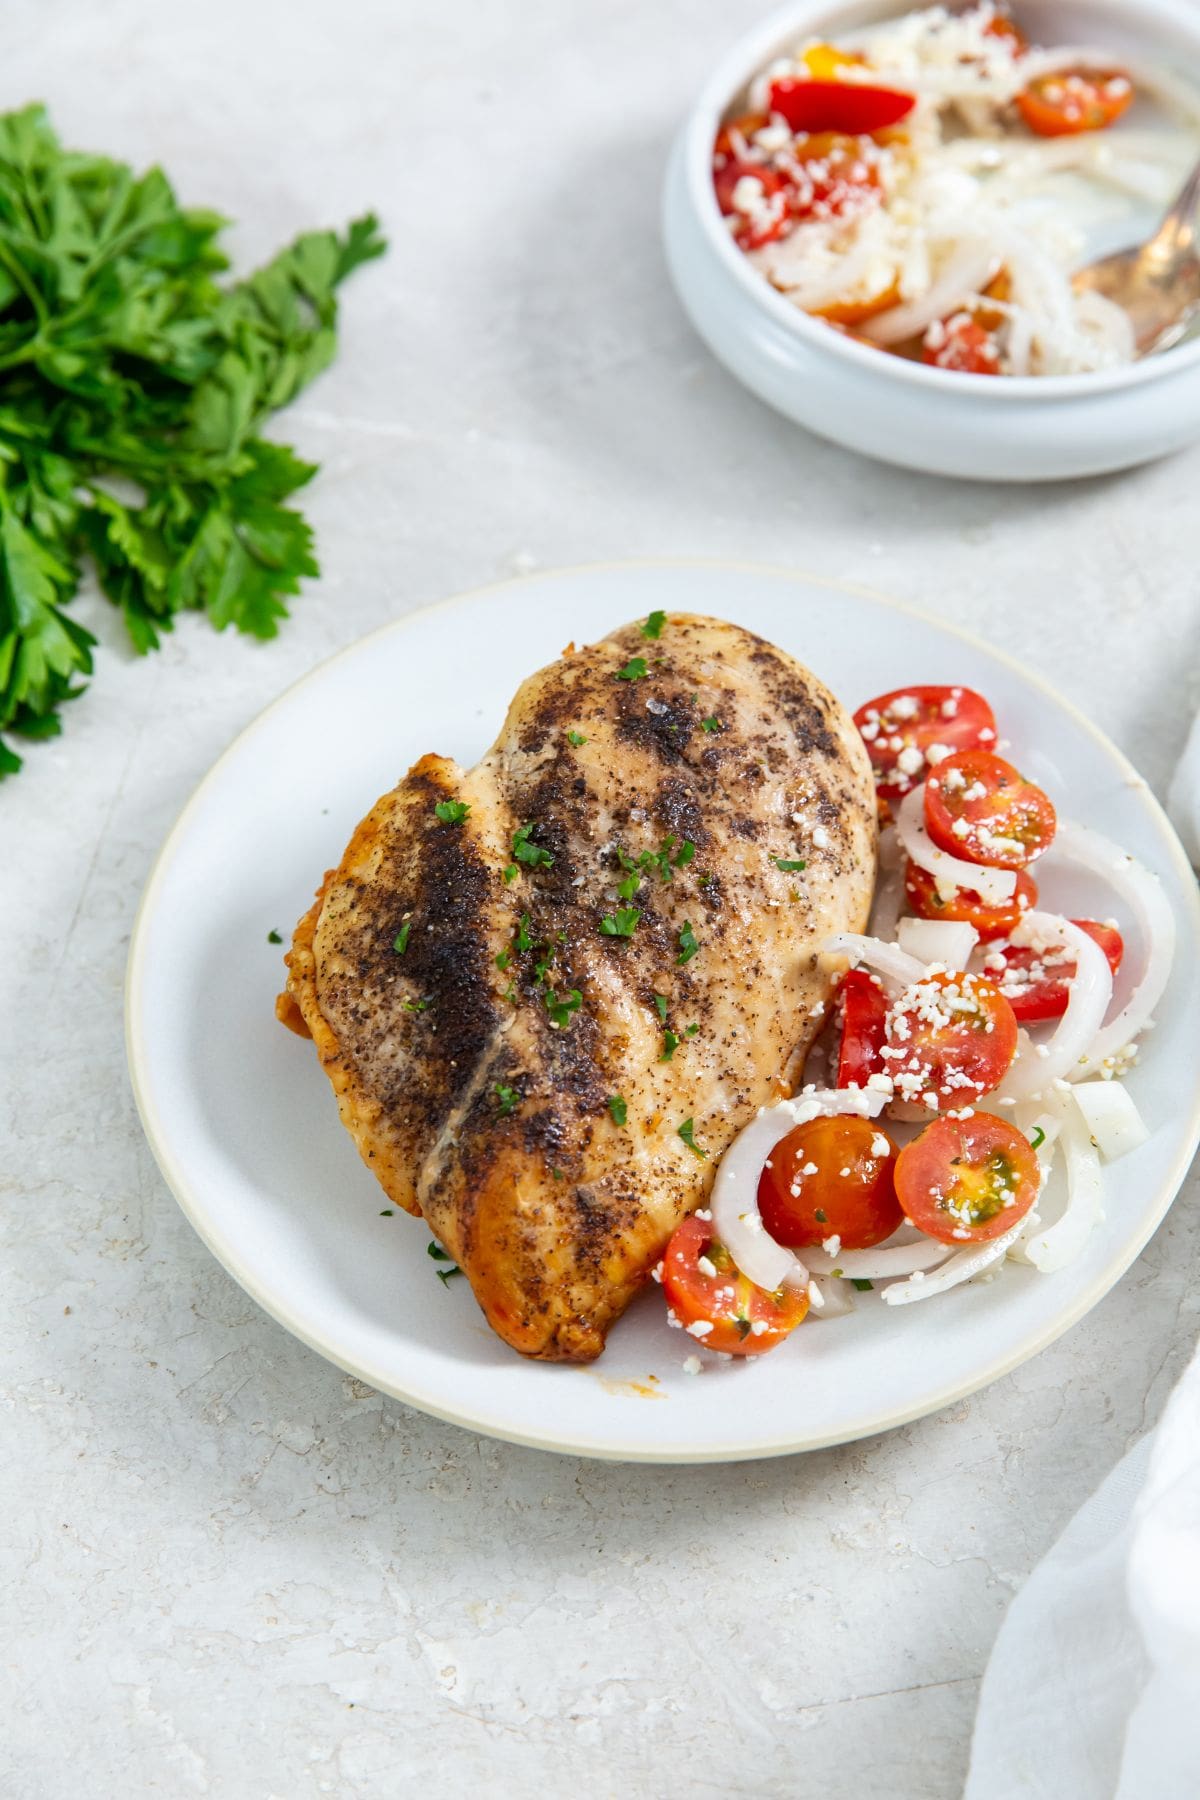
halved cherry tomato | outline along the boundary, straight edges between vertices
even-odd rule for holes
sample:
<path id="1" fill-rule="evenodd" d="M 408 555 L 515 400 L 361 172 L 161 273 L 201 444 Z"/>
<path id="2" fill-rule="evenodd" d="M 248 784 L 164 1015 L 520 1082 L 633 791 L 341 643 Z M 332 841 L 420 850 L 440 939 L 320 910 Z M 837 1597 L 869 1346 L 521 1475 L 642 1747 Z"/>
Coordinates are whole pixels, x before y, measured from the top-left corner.
<path id="1" fill-rule="evenodd" d="M 726 122 L 719 130 L 714 145 L 714 158 L 737 156 L 738 151 L 733 142 L 733 133 L 739 134 L 745 143 L 768 123 L 768 115 L 761 113 L 746 113 Z"/>
<path id="2" fill-rule="evenodd" d="M 988 973 L 1008 1000 L 1019 1022 L 1034 1023 L 1060 1018 L 1065 1012 L 1069 998 L 1069 983 L 1076 970 L 1076 959 L 1068 947 L 1060 945 L 1046 951 L 1004 943 L 996 945 L 987 960 Z M 1116 928 L 1096 921 L 1081 919 L 1072 922 L 1094 939 L 1104 952 L 1115 977 L 1125 953 L 1123 938 Z"/>
<path id="3" fill-rule="evenodd" d="M 945 321 L 939 321 L 929 327 L 922 344 L 922 360 L 926 365 L 945 370 L 981 375 L 997 375 L 1002 371 L 999 348 L 991 332 L 968 313 L 962 312 Z"/>
<path id="4" fill-rule="evenodd" d="M 893 690 L 870 701 L 856 711 L 853 718 L 866 745 L 879 788 L 886 794 L 905 795 L 928 771 L 929 751 L 951 753 L 996 742 L 996 724 L 991 708 L 981 695 L 965 687 L 919 685 Z"/>
<path id="5" fill-rule="evenodd" d="M 975 864 L 1010 869 L 1025 867 L 1048 849 L 1056 832 L 1056 813 L 1051 800 L 1039 787 L 1024 780 L 1014 765 L 985 750 L 968 750 L 943 760 L 928 779 L 925 790 L 925 822 L 936 845 L 951 854 Z"/>
<path id="6" fill-rule="evenodd" d="M 867 1248 L 886 1240 L 901 1222 L 901 1211 L 895 1194 L 893 1177 L 896 1149 L 888 1136 L 869 1120 L 852 1116 L 820 1117 L 795 1128 L 772 1152 L 760 1179 L 758 1191 L 759 1208 L 768 1234 L 789 1247 L 813 1245 L 837 1235 L 845 1249 Z"/>
<path id="7" fill-rule="evenodd" d="M 901 297 L 897 279 L 893 276 L 888 286 L 872 295 L 858 299 L 832 303 L 820 308 L 812 309 L 812 316 L 823 318 L 830 323 L 845 326 L 858 325 L 899 303 Z"/>
<path id="8" fill-rule="evenodd" d="M 941 1118 L 932 1123 L 899 1154 L 895 1174 L 898 1199 L 909 1221 L 926 1234 L 946 1243 L 981 1242 L 1000 1237 L 1028 1213 L 1039 1193 L 1040 1175 L 1037 1159 L 1027 1139 L 1010 1122 L 983 1112 L 966 1119 Z"/>
<path id="9" fill-rule="evenodd" d="M 882 198 L 881 178 L 875 148 L 869 138 L 828 131 L 801 138 L 794 147 L 792 158 L 800 171 L 790 203 L 796 218 L 839 217 Z"/>
<path id="10" fill-rule="evenodd" d="M 793 185 L 769 165 L 730 160 L 714 172 L 714 185 L 719 208 L 724 215 L 739 220 L 734 233 L 735 240 L 744 251 L 756 249 L 787 234 L 794 224 L 789 204 Z M 748 209 L 736 204 L 738 185 L 744 179 L 757 184 L 756 205 Z"/>
<path id="11" fill-rule="evenodd" d="M 837 1086 L 842 1089 L 853 1085 L 865 1086 L 870 1075 L 884 1070 L 880 1052 L 886 1039 L 887 1000 L 878 981 L 862 969 L 851 969 L 843 976 L 838 998 L 843 1021 L 837 1068 Z"/>
<path id="12" fill-rule="evenodd" d="M 992 905 L 985 902 L 974 891 L 959 889 L 947 900 L 940 897 L 935 879 L 928 871 L 909 861 L 905 871 L 905 894 L 911 909 L 921 918 L 967 923 L 973 926 L 983 942 L 1007 936 L 1019 921 L 1023 913 L 1037 905 L 1038 889 L 1032 877 L 1024 869 L 1018 872 L 1015 892 L 1009 901 Z"/>
<path id="13" fill-rule="evenodd" d="M 1120 71 L 1097 72 L 1079 68 L 1049 74 L 1036 78 L 1015 100 L 1025 124 L 1037 135 L 1055 137 L 1105 129 L 1114 123 L 1129 109 L 1134 92 L 1130 79 Z"/>
<path id="14" fill-rule="evenodd" d="M 809 79 L 782 76 L 771 84 L 769 102 L 772 112 L 780 114 L 794 131 L 811 133 L 833 131 L 854 135 L 869 134 L 895 125 L 912 111 L 916 103 L 915 96 L 895 89 L 846 81 Z"/>
<path id="15" fill-rule="evenodd" d="M 1007 302 L 1011 299 L 1012 287 L 1011 277 L 1007 268 L 1001 267 L 981 291 L 985 301 Z M 1006 315 L 994 306 L 989 306 L 985 303 L 975 303 L 970 309 L 972 316 L 979 325 L 989 332 L 996 330 L 1004 322 Z"/>
<path id="16" fill-rule="evenodd" d="M 887 1015 L 887 1043 L 880 1055 L 901 1100 L 957 1109 L 973 1103 L 995 1088 L 1011 1064 L 1017 1048 L 1017 1022 L 1009 1002 L 992 982 L 973 974 L 948 972 L 926 975 L 903 994 Z"/>
<path id="17" fill-rule="evenodd" d="M 761 1354 L 781 1342 L 805 1317 L 809 1304 L 806 1290 L 784 1288 L 772 1294 L 748 1280 L 735 1266 L 727 1250 L 714 1239 L 711 1222 L 690 1215 L 674 1231 L 663 1258 L 661 1282 L 671 1310 L 684 1329 L 709 1323 L 711 1330 L 690 1333 L 708 1349 L 735 1355 Z"/>

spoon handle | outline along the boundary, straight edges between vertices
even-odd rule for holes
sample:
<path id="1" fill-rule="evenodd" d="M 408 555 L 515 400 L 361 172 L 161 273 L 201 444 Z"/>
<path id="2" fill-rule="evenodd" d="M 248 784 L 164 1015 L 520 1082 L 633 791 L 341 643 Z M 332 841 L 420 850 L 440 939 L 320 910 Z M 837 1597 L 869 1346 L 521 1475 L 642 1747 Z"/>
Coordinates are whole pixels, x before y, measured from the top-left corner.
<path id="1" fill-rule="evenodd" d="M 1165 217 L 1152 243 L 1166 255 L 1175 258 L 1191 251 L 1196 239 L 1197 219 L 1200 214 L 1200 162 L 1197 162 Z"/>

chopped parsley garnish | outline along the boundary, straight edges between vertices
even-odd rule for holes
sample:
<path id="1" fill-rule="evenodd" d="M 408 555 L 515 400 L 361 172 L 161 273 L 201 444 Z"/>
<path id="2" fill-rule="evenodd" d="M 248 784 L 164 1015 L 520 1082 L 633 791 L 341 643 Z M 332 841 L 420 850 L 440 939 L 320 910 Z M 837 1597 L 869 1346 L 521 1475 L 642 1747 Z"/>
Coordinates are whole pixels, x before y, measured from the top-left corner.
<path id="1" fill-rule="evenodd" d="M 740 1316 L 736 1319 L 736 1326 L 740 1340 L 744 1340 L 750 1334 L 752 1327 L 751 1321 L 748 1317 Z"/>
<path id="2" fill-rule="evenodd" d="M 515 1111 L 522 1097 L 519 1090 L 514 1087 L 503 1084 L 496 1084 L 494 1089 L 498 1102 L 498 1113 L 501 1118 L 509 1116 Z"/>
<path id="3" fill-rule="evenodd" d="M 684 964 L 691 960 L 698 952 L 700 945 L 689 922 L 686 922 L 678 937 L 680 952 L 677 958 L 677 963 Z"/>
<path id="4" fill-rule="evenodd" d="M 616 678 L 631 682 L 648 677 L 648 666 L 645 659 L 641 657 L 634 657 L 618 672 Z"/>
<path id="5" fill-rule="evenodd" d="M 462 1275 L 463 1271 L 455 1264 L 445 1269 L 439 1269 L 435 1271 L 440 1281 L 445 1285 L 454 1277 Z"/>
<path id="6" fill-rule="evenodd" d="M 384 1217 L 389 1217 L 394 1216 L 394 1208 L 385 1208 L 380 1211 L 379 1216 Z"/>
<path id="7" fill-rule="evenodd" d="M 776 867 L 783 872 L 800 872 L 806 870 L 807 864 L 805 860 L 791 860 L 780 858 L 773 858 Z"/>
<path id="8" fill-rule="evenodd" d="M 668 999 L 665 995 L 655 993 L 653 997 L 653 1002 L 659 1016 L 661 1022 L 665 1024 L 668 1014 L 668 1008 L 669 1004 Z"/>
<path id="9" fill-rule="evenodd" d="M 858 1291 L 873 1291 L 873 1281 L 863 1278 L 851 1278 L 851 1285 Z"/>
<path id="10" fill-rule="evenodd" d="M 395 953 L 401 955 L 405 953 L 408 944 L 412 920 L 405 920 L 393 942 L 393 949 Z"/>
<path id="11" fill-rule="evenodd" d="M 520 917 L 517 930 L 514 939 L 515 948 L 519 951 L 527 951 L 533 947 L 533 940 L 529 933 L 530 917 L 529 913 L 523 913 Z"/>
<path id="12" fill-rule="evenodd" d="M 693 1037 L 699 1033 L 700 1027 L 698 1023 L 693 1023 L 686 1026 L 684 1035 L 689 1038 Z"/>
<path id="13" fill-rule="evenodd" d="M 625 1126 L 627 1119 L 627 1104 L 624 1098 L 619 1095 L 614 1095 L 609 1097 L 607 1104 L 614 1123 L 620 1127 Z"/>
<path id="14" fill-rule="evenodd" d="M 691 863 L 695 854 L 695 846 L 691 841 L 684 839 L 674 859 L 674 867 L 683 867 Z"/>
<path id="15" fill-rule="evenodd" d="M 436 804 L 434 810 L 437 817 L 441 822 L 451 824 L 459 824 L 465 821 L 471 810 L 470 805 L 459 801 L 445 801 Z"/>
<path id="16" fill-rule="evenodd" d="M 618 893 L 622 899 L 631 900 L 640 885 L 642 876 L 656 869 L 663 883 L 672 881 L 674 870 L 690 864 L 695 854 L 695 845 L 686 839 L 676 848 L 677 840 L 674 834 L 669 834 L 658 850 L 642 851 L 636 859 L 618 846 L 617 856 L 622 868 L 629 872 L 618 885 Z"/>
<path id="17" fill-rule="evenodd" d="M 828 1221 L 826 1212 L 822 1209 L 817 1208 L 814 1213 L 815 1222 L 825 1225 Z"/>
<path id="18" fill-rule="evenodd" d="M 267 935 L 267 942 L 275 945 L 282 944 L 283 939 L 280 933 L 275 929 L 271 929 Z"/>
<path id="19" fill-rule="evenodd" d="M 1045 1140 L 1045 1131 L 1040 1126 L 1034 1128 L 1034 1134 L 1030 1141 L 1032 1147 L 1035 1151 L 1039 1149 Z"/>
<path id="20" fill-rule="evenodd" d="M 552 1178 L 556 1181 L 560 1182 L 564 1180 L 564 1176 L 563 1172 L 560 1168 L 554 1167 L 551 1170 Z"/>
<path id="21" fill-rule="evenodd" d="M 672 1060 L 675 1051 L 681 1039 L 669 1028 L 664 1031 L 662 1051 L 658 1060 L 662 1062 L 668 1062 Z"/>
<path id="22" fill-rule="evenodd" d="M 532 868 L 553 866 L 553 857 L 547 850 L 540 846 L 529 842 L 529 836 L 535 825 L 531 822 L 520 827 L 513 836 L 511 850 L 516 861 Z"/>
<path id="23" fill-rule="evenodd" d="M 572 1015 L 582 1004 L 582 993 L 576 989 L 570 989 L 561 1000 L 550 987 L 545 989 L 544 996 L 546 1007 L 553 1025 L 561 1029 L 568 1026 Z"/>
<path id="24" fill-rule="evenodd" d="M 519 873 L 518 868 L 514 863 L 506 866 L 503 872 L 503 878 L 506 884 L 510 884 L 515 879 Z"/>
<path id="25" fill-rule="evenodd" d="M 615 914 L 604 917 L 599 926 L 600 933 L 609 937 L 629 939 L 633 937 L 641 914 L 637 907 L 618 908 Z"/>
<path id="26" fill-rule="evenodd" d="M 416 1001 L 406 998 L 402 1002 L 402 1006 L 404 1010 L 415 1013 L 421 1013 L 428 1009 L 431 1003 L 429 999 L 423 999 Z"/>
<path id="27" fill-rule="evenodd" d="M 701 727 L 707 733 L 714 733 L 722 731 L 724 728 L 718 717 L 713 714 L 701 720 Z"/>
<path id="28" fill-rule="evenodd" d="M 660 638 L 663 628 L 667 621 L 665 611 L 659 610 L 653 610 L 641 627 L 641 633 L 646 639 L 656 640 Z"/>
<path id="29" fill-rule="evenodd" d="M 512 959 L 512 954 L 510 950 L 506 949 L 495 956 L 495 964 L 498 969 L 502 971 L 507 969 Z"/>
<path id="30" fill-rule="evenodd" d="M 688 1118 L 678 1128 L 678 1136 L 696 1156 L 702 1159 L 707 1159 L 708 1153 L 695 1142 L 694 1131 L 694 1119 Z"/>
<path id="31" fill-rule="evenodd" d="M 577 747 L 585 745 L 588 740 L 586 736 L 577 731 L 572 729 L 567 733 L 568 741 L 572 746 Z"/>

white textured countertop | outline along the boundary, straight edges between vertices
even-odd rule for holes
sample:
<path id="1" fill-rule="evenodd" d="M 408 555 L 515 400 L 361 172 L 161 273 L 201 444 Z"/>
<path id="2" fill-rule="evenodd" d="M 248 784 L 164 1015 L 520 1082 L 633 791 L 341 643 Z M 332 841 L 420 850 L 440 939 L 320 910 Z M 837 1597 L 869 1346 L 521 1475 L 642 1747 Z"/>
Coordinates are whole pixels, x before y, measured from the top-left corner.
<path id="1" fill-rule="evenodd" d="M 77 609 L 104 638 L 94 689 L 0 795 L 0 1111 L 3 1591 L 0 1786 L 7 1800 L 452 1795 L 478 1784 L 499 1795 L 833 1796 L 842 1800 L 949 1800 L 960 1788 L 978 1678 L 1008 1598 L 1079 1502 L 1156 1415 L 1200 1325 L 1200 1195 L 1194 1180 L 1135 1269 L 1090 1317 L 1040 1358 L 953 1411 L 874 1441 L 772 1464 L 678 1470 L 591 1465 L 486 1442 L 386 1401 L 322 1362 L 257 1311 L 194 1238 L 151 1163 L 125 1082 L 120 991 L 133 909 L 159 841 L 195 782 L 234 733 L 293 678 L 365 631 L 429 599 L 534 566 L 672 552 L 791 563 L 891 591 L 1033 660 L 1126 749 L 1160 793 L 1195 702 L 1197 456 L 1060 491 L 956 487 L 871 466 L 801 436 L 740 391 L 695 341 L 664 281 L 655 215 L 668 134 L 707 64 L 756 9 L 715 0 L 293 4 L 11 0 L 0 33 L 4 105 L 43 95 L 68 140 L 167 166 L 186 198 L 236 215 L 238 257 L 259 257 L 297 229 L 378 207 L 394 249 L 347 288 L 341 361 L 279 429 L 324 468 L 306 498 L 324 569 L 275 645 L 255 647 L 187 618 L 158 658 L 135 665 L 101 601 Z"/>

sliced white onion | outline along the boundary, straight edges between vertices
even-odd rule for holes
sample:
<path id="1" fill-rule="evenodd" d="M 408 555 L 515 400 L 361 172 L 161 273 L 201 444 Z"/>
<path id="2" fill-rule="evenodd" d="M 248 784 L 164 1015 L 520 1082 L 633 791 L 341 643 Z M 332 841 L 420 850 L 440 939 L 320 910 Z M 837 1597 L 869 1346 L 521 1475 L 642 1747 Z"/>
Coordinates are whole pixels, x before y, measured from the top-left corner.
<path id="1" fill-rule="evenodd" d="M 809 1278 L 807 1268 L 793 1252 L 778 1244 L 767 1232 L 757 1202 L 759 1178 L 773 1148 L 796 1127 L 820 1116 L 853 1115 L 875 1118 L 885 1102 L 886 1095 L 863 1089 L 831 1090 L 811 1090 L 760 1111 L 727 1148 L 716 1173 L 710 1203 L 715 1235 L 747 1278 L 771 1292 L 784 1285 L 805 1286 Z"/>
<path id="2" fill-rule="evenodd" d="M 921 297 L 888 309 L 865 322 L 859 329 L 878 344 L 889 345 L 921 334 L 932 324 L 952 314 L 987 284 L 993 273 L 997 259 L 993 248 L 983 239 L 964 238 L 953 251 L 930 287 Z"/>
<path id="3" fill-rule="evenodd" d="M 980 938 L 976 928 L 965 922 L 904 918 L 899 921 L 898 935 L 901 948 L 925 964 L 937 962 L 954 971 L 965 971 L 971 954 Z"/>
<path id="4" fill-rule="evenodd" d="M 898 945 L 865 935 L 850 933 L 836 933 L 821 946 L 821 954 L 827 956 L 848 957 L 852 961 L 874 969 L 902 989 L 922 980 L 926 973 L 926 965 L 901 949 Z"/>
<path id="5" fill-rule="evenodd" d="M 1065 1154 L 1068 1189 L 1067 1205 L 1062 1215 L 1053 1225 L 1029 1238 L 1024 1247 L 1028 1260 L 1043 1273 L 1055 1273 L 1078 1256 L 1095 1225 L 1102 1216 L 1103 1188 L 1099 1156 L 1092 1144 L 1084 1119 L 1077 1106 L 1071 1105 L 1065 1116 L 1061 1136 Z"/>
<path id="6" fill-rule="evenodd" d="M 921 1278 L 913 1277 L 890 1286 L 883 1291 L 883 1299 L 890 1305 L 902 1305 L 932 1297 L 973 1278 L 992 1264 L 1002 1259 L 1027 1226 L 1027 1216 L 1001 1236 L 978 1246 L 969 1246 L 957 1251 L 931 1275 Z"/>
<path id="7" fill-rule="evenodd" d="M 1079 1082 L 1074 1087 L 1074 1096 L 1094 1145 L 1106 1161 L 1114 1160 L 1143 1144 L 1150 1134 L 1126 1088 L 1118 1079 Z"/>
<path id="8" fill-rule="evenodd" d="M 1010 933 L 1013 944 L 1047 943 L 1060 944 L 1075 952 L 1076 970 L 1069 983 L 1067 1008 L 1050 1039 L 1036 1046 L 1026 1037 L 997 1091 L 1001 1097 L 1027 1100 L 1077 1071 L 1080 1061 L 1092 1048 L 1112 995 L 1112 978 L 1107 959 L 1095 940 L 1063 916 L 1029 910 Z"/>
<path id="9" fill-rule="evenodd" d="M 1016 871 L 976 865 L 951 855 L 934 844 L 927 831 L 924 819 L 924 790 L 918 787 L 901 802 L 897 817 L 897 834 L 910 859 L 933 876 L 942 897 L 947 898 L 951 892 L 963 889 L 976 893 L 989 905 L 998 905 L 1011 898 L 1017 887 Z"/>
<path id="10" fill-rule="evenodd" d="M 1102 1073 L 1105 1061 L 1117 1057 L 1149 1023 L 1166 987 L 1174 955 L 1176 931 L 1174 914 L 1158 878 L 1099 832 L 1073 821 L 1059 821 L 1054 850 L 1100 878 L 1117 891 L 1133 912 L 1142 940 L 1147 963 L 1141 980 L 1122 1009 L 1103 1028 L 1088 1049 L 1079 1075 Z"/>
<path id="11" fill-rule="evenodd" d="M 923 1237 L 916 1241 L 902 1244 L 882 1245 L 855 1251 L 843 1251 L 835 1256 L 820 1248 L 806 1249 L 807 1264 L 814 1275 L 833 1275 L 835 1271 L 846 1279 L 891 1279 L 907 1276 L 918 1270 L 924 1271 L 938 1266 L 954 1253 L 956 1247 L 929 1237 Z"/>
<path id="12" fill-rule="evenodd" d="M 846 1316 L 854 1311 L 853 1291 L 848 1282 L 836 1278 L 813 1276 L 810 1281 L 811 1310 L 808 1318 L 824 1320 Z M 819 1307 L 812 1294 L 814 1289 L 822 1301 Z"/>

